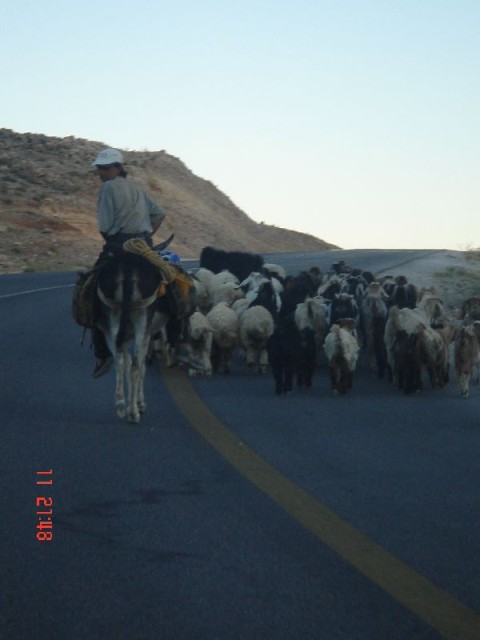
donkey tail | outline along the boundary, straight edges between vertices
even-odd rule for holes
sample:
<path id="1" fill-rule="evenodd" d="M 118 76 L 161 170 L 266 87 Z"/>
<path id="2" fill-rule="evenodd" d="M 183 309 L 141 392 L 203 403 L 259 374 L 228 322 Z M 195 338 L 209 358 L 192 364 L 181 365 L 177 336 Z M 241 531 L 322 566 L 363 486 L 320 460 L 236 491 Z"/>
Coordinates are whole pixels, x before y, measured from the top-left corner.
<path id="1" fill-rule="evenodd" d="M 127 339 L 129 320 L 129 310 L 133 295 L 133 279 L 132 266 L 127 262 L 123 268 L 122 297 L 122 302 L 119 329 L 116 338 L 116 346 L 118 350 Z"/>

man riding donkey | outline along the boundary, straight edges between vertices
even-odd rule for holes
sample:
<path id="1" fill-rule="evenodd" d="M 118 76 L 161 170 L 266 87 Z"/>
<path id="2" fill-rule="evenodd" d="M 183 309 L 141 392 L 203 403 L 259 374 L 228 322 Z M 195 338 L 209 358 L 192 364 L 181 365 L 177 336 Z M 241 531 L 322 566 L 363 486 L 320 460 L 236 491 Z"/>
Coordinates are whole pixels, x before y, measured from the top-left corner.
<path id="1" fill-rule="evenodd" d="M 77 294 L 81 293 L 83 286 L 84 298 L 96 297 L 95 289 L 96 275 L 111 261 L 112 257 L 122 251 L 126 242 L 135 239 L 143 240 L 149 248 L 153 247 L 152 237 L 158 229 L 165 217 L 165 212 L 147 194 L 128 178 L 123 166 L 123 155 L 119 150 L 109 148 L 101 151 L 92 164 L 97 169 L 102 185 L 98 194 L 97 215 L 98 228 L 105 242 L 90 274 L 90 293 L 86 295 L 85 281 L 79 282 L 74 300 L 74 315 L 80 324 L 77 311 L 80 303 Z M 102 330 L 91 321 L 85 324 L 91 327 L 93 348 L 96 359 L 96 364 L 92 374 L 95 379 L 108 372 L 112 365 L 113 358 Z M 168 340 L 175 349 L 176 361 L 185 363 L 194 368 L 200 368 L 199 362 L 195 358 L 189 345 L 183 342 L 182 331 L 182 324 L 172 320 L 167 326 Z"/>

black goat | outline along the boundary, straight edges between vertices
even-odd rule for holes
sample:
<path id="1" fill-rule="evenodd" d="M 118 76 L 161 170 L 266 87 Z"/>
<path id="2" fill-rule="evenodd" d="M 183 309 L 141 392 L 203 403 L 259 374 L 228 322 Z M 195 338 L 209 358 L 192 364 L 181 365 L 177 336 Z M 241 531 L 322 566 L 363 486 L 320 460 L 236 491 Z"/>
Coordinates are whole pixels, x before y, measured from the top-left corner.
<path id="1" fill-rule="evenodd" d="M 218 273 L 223 270 L 227 270 L 234 274 L 242 282 L 250 273 L 260 271 L 264 263 L 264 259 L 261 255 L 254 253 L 235 251 L 226 251 L 208 246 L 202 249 L 200 257 L 200 262 L 199 266 L 208 269 L 214 273 Z"/>
<path id="2" fill-rule="evenodd" d="M 275 381 L 275 393 L 278 395 L 290 393 L 293 387 L 293 381 L 295 372 L 298 368 L 298 361 L 300 350 L 300 334 L 295 322 L 293 313 L 283 316 L 278 320 L 273 333 L 267 343 L 267 350 L 269 362 Z"/>

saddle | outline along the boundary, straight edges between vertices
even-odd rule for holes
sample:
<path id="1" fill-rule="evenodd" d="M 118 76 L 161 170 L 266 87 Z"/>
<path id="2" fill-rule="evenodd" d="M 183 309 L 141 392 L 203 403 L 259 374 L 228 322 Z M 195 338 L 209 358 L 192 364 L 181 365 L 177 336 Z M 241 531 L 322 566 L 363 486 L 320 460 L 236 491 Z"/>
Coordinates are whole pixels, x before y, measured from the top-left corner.
<path id="1" fill-rule="evenodd" d="M 192 280 L 180 266 L 169 263 L 160 256 L 142 240 L 136 238 L 124 242 L 123 251 L 140 255 L 156 267 L 161 277 L 158 293 L 158 298 L 165 296 L 170 313 L 177 318 L 182 319 L 189 317 L 193 311 L 192 291 L 193 285 Z M 98 278 L 102 268 L 101 266 L 80 274 L 75 286 L 72 303 L 72 314 L 76 323 L 85 328 L 94 328 L 100 314 L 100 305 L 96 290 Z"/>
<path id="2" fill-rule="evenodd" d="M 171 314 L 179 319 L 183 319 L 189 317 L 193 311 L 193 306 L 191 296 L 191 291 L 193 287 L 192 279 L 188 275 L 178 264 L 174 264 L 166 260 L 153 249 L 148 246 L 143 240 L 137 238 L 126 241 L 123 245 L 123 250 L 140 255 L 156 267 L 162 278 L 158 291 L 158 297 L 160 298 L 166 295 L 168 307 Z"/>

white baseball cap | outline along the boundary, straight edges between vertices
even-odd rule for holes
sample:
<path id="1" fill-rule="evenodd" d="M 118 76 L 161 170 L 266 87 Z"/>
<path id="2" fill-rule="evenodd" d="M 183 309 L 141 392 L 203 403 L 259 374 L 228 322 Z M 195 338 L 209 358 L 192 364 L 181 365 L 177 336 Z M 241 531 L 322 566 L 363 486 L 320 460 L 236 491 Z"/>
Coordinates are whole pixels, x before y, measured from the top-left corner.
<path id="1" fill-rule="evenodd" d="M 121 152 L 115 149 L 108 148 L 101 151 L 96 159 L 92 164 L 92 166 L 103 165 L 110 165 L 116 163 L 123 164 L 123 156 Z"/>

